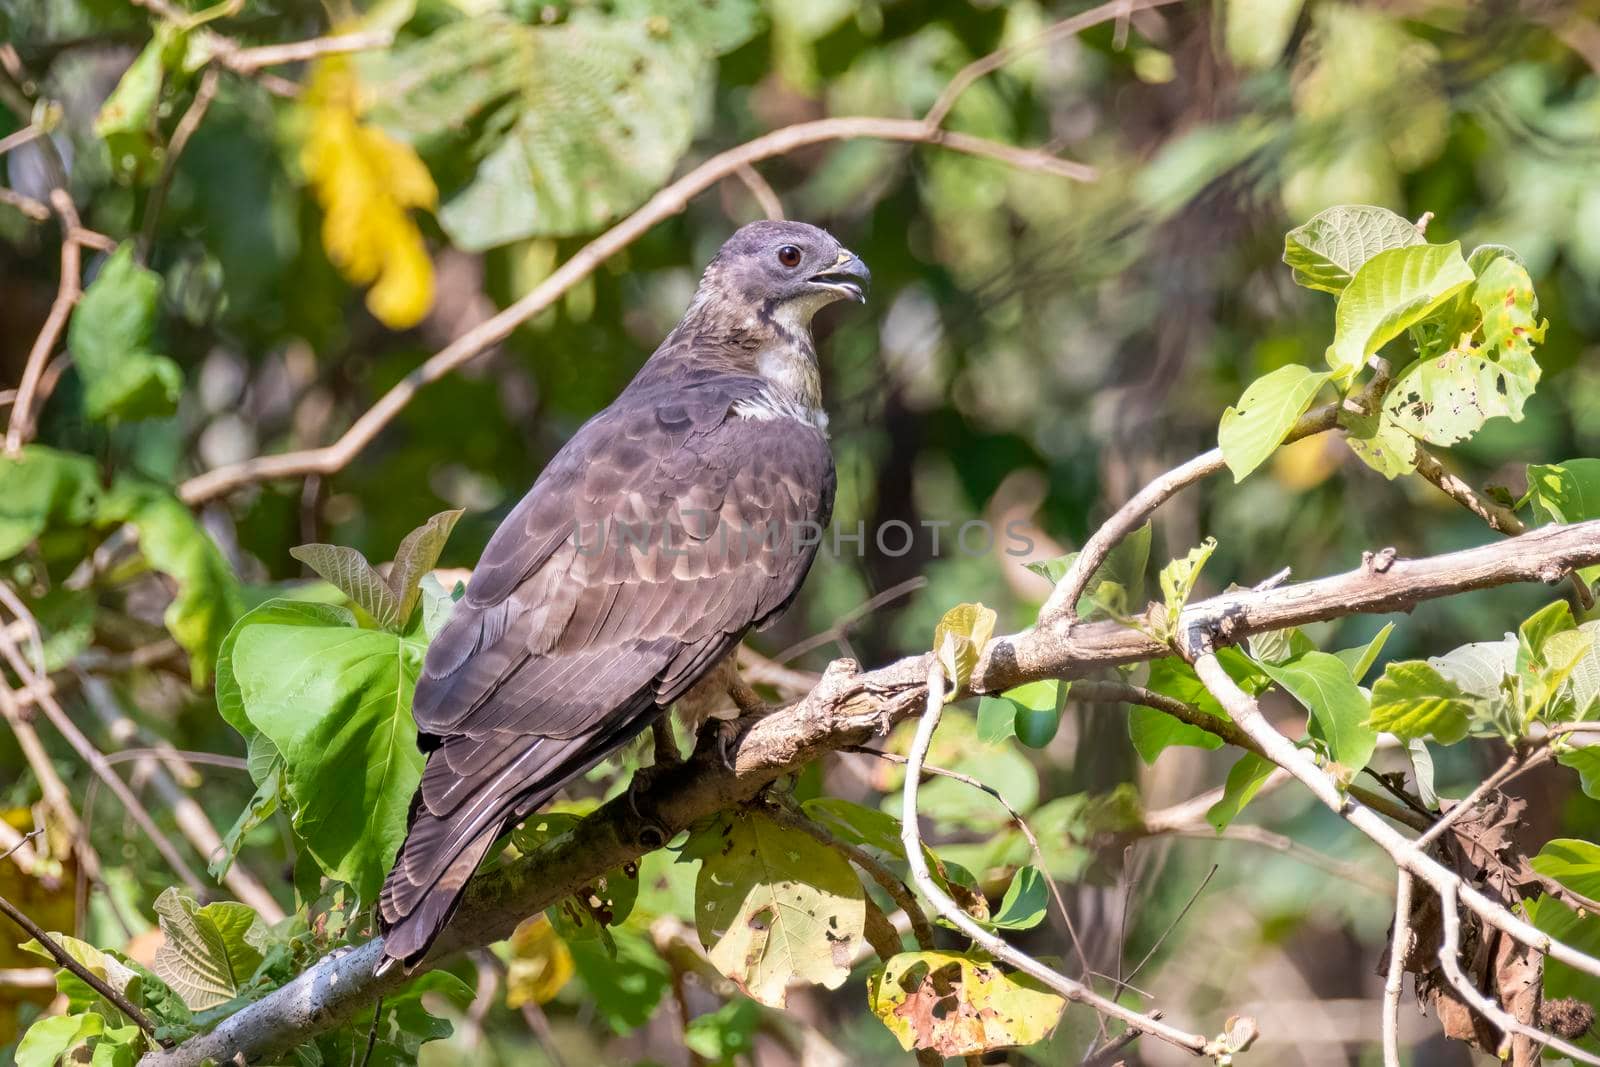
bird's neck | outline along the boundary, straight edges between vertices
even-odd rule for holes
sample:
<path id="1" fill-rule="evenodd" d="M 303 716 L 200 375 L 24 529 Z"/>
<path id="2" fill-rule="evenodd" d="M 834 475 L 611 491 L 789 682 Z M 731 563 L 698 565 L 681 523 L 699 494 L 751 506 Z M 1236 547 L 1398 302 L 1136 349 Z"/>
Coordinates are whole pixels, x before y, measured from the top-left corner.
<path id="1" fill-rule="evenodd" d="M 811 330 L 812 309 L 785 305 L 740 309 L 698 300 L 674 332 L 674 338 L 694 338 L 700 359 L 711 353 L 727 361 L 730 370 L 762 377 L 771 391 L 771 403 L 763 406 L 776 414 L 787 414 L 819 425 L 824 423 L 820 375 Z"/>

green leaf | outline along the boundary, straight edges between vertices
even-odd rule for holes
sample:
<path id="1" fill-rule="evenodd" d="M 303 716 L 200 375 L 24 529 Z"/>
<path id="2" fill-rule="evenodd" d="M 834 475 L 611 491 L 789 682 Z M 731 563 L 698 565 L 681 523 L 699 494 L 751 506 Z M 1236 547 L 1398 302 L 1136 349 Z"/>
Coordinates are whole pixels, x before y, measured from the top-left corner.
<path id="1" fill-rule="evenodd" d="M 1431 663 L 1419 661 L 1404 661 L 1390 664 L 1372 689 L 1372 712 L 1367 724 L 1373 729 L 1392 733 L 1404 740 L 1431 738 L 1444 745 L 1454 744 L 1464 738 L 1478 706 L 1474 697 L 1446 677 Z"/>
<path id="2" fill-rule="evenodd" d="M 1028 864 L 1018 870 L 1009 884 L 998 911 L 990 918 L 989 925 L 1003 929 L 1030 929 L 1044 920 L 1048 908 L 1049 894 L 1047 877 L 1034 866 Z"/>
<path id="3" fill-rule="evenodd" d="M 403 626 L 409 622 L 421 594 L 420 582 L 435 566 L 454 527 L 464 512 L 462 508 L 436 514 L 405 537 L 397 550 L 389 576 L 388 584 L 398 605 L 397 624 Z"/>
<path id="4" fill-rule="evenodd" d="M 1600 746 L 1587 746 L 1589 747 L 1567 749 L 1558 755 L 1558 762 L 1577 771 L 1580 777 L 1580 787 L 1585 794 L 1600 801 Z"/>
<path id="5" fill-rule="evenodd" d="M 1045 1038 L 1060 1019 L 1066 1001 L 1025 976 L 1005 974 L 994 962 L 971 954 L 930 951 L 902 953 L 893 957 L 868 977 L 869 1006 L 906 1050 L 929 1049 L 946 1058 L 974 1055 L 1007 1047 L 1031 1045 Z"/>
<path id="6" fill-rule="evenodd" d="M 905 855 L 901 834 L 901 822 L 897 817 L 880 809 L 872 808 L 836 797 L 816 797 L 803 802 L 802 808 L 809 817 L 825 826 L 836 836 L 857 845 L 873 848 L 903 860 Z"/>
<path id="7" fill-rule="evenodd" d="M 1600 897 L 1600 845 L 1579 839 L 1562 838 L 1550 840 L 1530 862 L 1534 870 L 1540 874 L 1553 879 L 1572 892 L 1592 899 Z"/>
<path id="8" fill-rule="evenodd" d="M 753 1061 L 756 1031 L 762 1019 L 761 1009 L 755 1002 L 744 998 L 735 998 L 725 1003 L 717 1010 L 699 1015 L 690 1020 L 684 1031 L 683 1045 L 705 1061 L 718 1067 L 732 1067 L 736 1062 Z"/>
<path id="9" fill-rule="evenodd" d="M 1236 482 L 1240 482 L 1279 447 L 1332 374 L 1290 363 L 1259 378 L 1246 389 L 1237 406 L 1228 408 L 1223 414 L 1219 428 L 1218 441 L 1225 460 Z"/>
<path id="10" fill-rule="evenodd" d="M 266 777 L 223 838 L 221 847 L 209 860 L 208 871 L 214 879 L 221 880 L 230 868 L 248 834 L 267 820 L 277 811 L 283 792 L 283 767 L 281 758 L 274 751 L 274 762 Z"/>
<path id="11" fill-rule="evenodd" d="M 227 560 L 191 511 L 166 488 L 124 477 L 119 478 L 99 508 L 102 521 L 131 523 L 137 530 L 140 552 L 152 567 L 173 579 L 178 592 L 162 616 L 168 630 L 190 657 L 191 681 L 198 689 L 210 679 L 223 641 L 244 609 L 242 589 Z"/>
<path id="12" fill-rule="evenodd" d="M 1368 699 L 1358 687 L 1347 666 L 1333 655 L 1312 650 L 1285 664 L 1259 664 L 1262 670 L 1307 708 L 1329 746 L 1333 759 L 1353 774 L 1366 766 L 1376 748 L 1377 733 L 1366 724 L 1370 711 Z"/>
<path id="13" fill-rule="evenodd" d="M 1326 360 L 1341 382 L 1347 382 L 1360 370 L 1366 359 L 1390 341 L 1429 316 L 1476 279 L 1460 254 L 1459 242 L 1446 245 L 1420 245 L 1381 252 L 1362 264 L 1338 299 L 1334 340 L 1326 354 Z"/>
<path id="14" fill-rule="evenodd" d="M 254 910 L 240 903 L 222 902 L 202 906 L 170 887 L 157 898 L 154 907 L 164 938 L 153 963 L 153 971 L 175 990 L 191 1010 L 200 1011 L 226 1002 L 239 995 L 262 961 L 267 932 Z"/>
<path id="15" fill-rule="evenodd" d="M 557 26 L 531 26 L 496 14 L 461 20 L 393 51 L 371 81 L 375 119 L 403 137 L 447 144 L 476 167 L 469 180 L 444 201 L 439 221 L 457 248 L 476 252 L 523 238 L 572 236 L 596 231 L 637 206 L 666 181 L 690 143 L 708 66 L 698 45 L 673 33 L 670 19 L 604 19 L 580 14 Z M 478 131 L 463 143 L 461 131 Z"/>
<path id="16" fill-rule="evenodd" d="M 1299 627 L 1290 627 L 1285 629 L 1260 633 L 1251 636 L 1246 643 L 1251 656 L 1256 662 L 1284 663 L 1316 648 Z"/>
<path id="17" fill-rule="evenodd" d="M 1160 711 L 1141 705 L 1129 705 L 1129 733 L 1134 747 L 1146 764 L 1153 764 L 1162 751 L 1174 744 L 1216 750 L 1224 744 L 1221 737 Z M 1146 688 L 1191 705 L 1224 721 L 1231 721 L 1189 665 L 1175 656 L 1152 661 Z"/>
<path id="18" fill-rule="evenodd" d="M 1295 283 L 1305 287 L 1339 295 L 1348 286 L 1352 278 L 1365 263 L 1380 253 L 1425 243 L 1424 237 L 1411 222 L 1385 208 L 1365 205 L 1348 205 L 1328 208 L 1286 235 L 1283 261 L 1293 269 Z"/>
<path id="19" fill-rule="evenodd" d="M 123 74 L 110 96 L 106 98 L 94 122 L 93 133 L 105 141 L 113 168 L 122 174 L 140 178 L 150 170 L 155 161 L 157 118 L 167 58 L 171 53 L 176 28 L 162 23 L 155 36 L 140 52 Z"/>
<path id="20" fill-rule="evenodd" d="M 353 604 L 367 614 L 380 628 L 393 630 L 399 625 L 399 604 L 393 590 L 362 553 L 353 548 L 317 543 L 291 547 L 290 554 L 347 596 Z"/>
<path id="21" fill-rule="evenodd" d="M 998 744 L 1013 736 L 1030 748 L 1043 748 L 1052 740 L 1059 726 L 1062 711 L 1069 686 L 1054 679 L 1047 679 L 1018 686 L 995 697 L 985 696 L 980 701 L 977 724 L 978 739 L 986 744 Z"/>
<path id="22" fill-rule="evenodd" d="M 234 668 L 234 653 L 240 636 L 246 628 L 254 626 L 335 626 L 344 626 L 351 619 L 348 611 L 334 605 L 275 597 L 241 616 L 225 637 L 218 651 L 215 690 L 219 713 L 251 746 L 251 756 L 255 754 L 259 732 L 247 713 L 242 692 Z M 277 755 L 277 747 L 267 740 L 262 751 Z M 252 758 L 252 780 L 260 784 L 264 779 L 256 774 L 255 762 Z M 261 765 L 263 772 L 270 763 L 270 756 Z"/>
<path id="23" fill-rule="evenodd" d="M 1206 814 L 1206 821 L 1219 833 L 1230 824 L 1257 793 L 1275 768 L 1274 764 L 1252 752 L 1243 754 L 1230 770 L 1225 783 L 1223 796 L 1209 808 Z"/>
<path id="24" fill-rule="evenodd" d="M 11 558 L 33 543 L 53 524 L 78 525 L 89 523 L 96 509 L 100 488 L 96 466 L 89 457 L 37 445 L 25 445 L 16 456 L 0 455 L 0 560 Z"/>
<path id="25" fill-rule="evenodd" d="M 612 932 L 615 950 L 614 956 L 598 941 L 582 941 L 569 945 L 577 975 L 587 988 L 596 1014 L 615 1032 L 622 1035 L 643 1026 L 654 1014 L 663 997 L 672 986 L 672 969 L 645 935 L 624 926 Z"/>
<path id="26" fill-rule="evenodd" d="M 237 685 L 237 700 L 251 725 L 269 738 L 283 756 L 294 827 L 326 874 L 354 886 L 363 901 L 373 900 L 405 833 L 409 804 L 425 762 L 417 748 L 411 701 L 426 645 L 414 638 L 358 627 L 350 611 L 325 606 L 274 601 L 245 617 L 230 636 L 231 684 Z"/>
<path id="27" fill-rule="evenodd" d="M 743 809 L 728 820 L 725 847 L 703 860 L 696 886 L 696 926 L 711 963 L 752 998 L 771 1007 L 784 1007 L 788 982 L 797 979 L 836 989 L 846 980 L 854 948 L 864 934 L 865 894 L 849 863 L 838 853 L 806 835 L 786 829 L 758 812 Z"/>
<path id="28" fill-rule="evenodd" d="M 116 991 L 136 1002 L 140 1000 L 142 977 L 139 972 L 114 955 L 77 938 L 59 933 L 50 933 L 51 939 L 77 962 Z M 57 971 L 57 988 L 67 999 L 69 1011 L 81 1011 L 91 1008 L 121 1018 L 120 1011 L 74 973 L 63 968 Z M 36 940 L 31 939 L 19 945 L 22 950 L 55 963 L 55 957 Z"/>
<path id="29" fill-rule="evenodd" d="M 949 696 L 953 696 L 966 686 L 983 650 L 993 634 L 997 618 L 995 612 L 979 603 L 962 603 L 948 610 L 936 626 L 933 646 L 945 673 Z"/>
<path id="30" fill-rule="evenodd" d="M 96 1067 L 130 1067 L 146 1049 L 146 1042 L 141 1032 L 135 1026 L 107 1027 L 105 1018 L 98 1012 L 42 1017 L 30 1027 L 15 1050 L 14 1059 L 16 1067 L 55 1067 L 59 1064 L 91 1063 Z"/>
<path id="31" fill-rule="evenodd" d="M 85 411 L 91 419 L 128 421 L 174 414 L 183 385 L 183 374 L 176 363 L 153 350 L 161 286 L 160 276 L 134 262 L 131 243 L 124 243 L 106 262 L 77 305 L 68 326 L 68 347 L 85 387 Z"/>
<path id="32" fill-rule="evenodd" d="M 1600 917 L 1577 913 L 1553 897 L 1544 894 L 1528 906 L 1528 919 L 1539 929 L 1554 939 L 1592 957 L 1600 954 Z M 1580 971 L 1552 958 L 1544 960 L 1544 1002 L 1570 997 L 1589 1005 L 1600 1003 L 1600 979 Z"/>
<path id="33" fill-rule="evenodd" d="M 1105 560 L 1086 585 L 1086 593 L 1078 600 L 1077 611 L 1080 618 L 1108 617 L 1119 618 L 1135 613 L 1144 604 L 1144 590 L 1152 538 L 1152 525 L 1147 522 L 1119 542 L 1107 555 Z M 1051 560 L 1029 562 L 1024 566 L 1056 586 L 1079 555 L 1073 552 Z"/>
<path id="34" fill-rule="evenodd" d="M 1375 663 L 1394 628 L 1395 624 L 1391 622 L 1385 624 L 1375 636 L 1364 646 L 1336 651 L 1333 655 L 1344 663 L 1349 670 L 1352 678 L 1359 683 Z"/>
<path id="35" fill-rule="evenodd" d="M 1527 467 L 1528 492 L 1524 502 L 1530 504 L 1536 524 L 1575 523 L 1600 517 L 1600 459 L 1581 458 L 1566 461 L 1560 464 L 1534 464 Z"/>
<path id="36" fill-rule="evenodd" d="M 1340 414 L 1340 424 L 1344 427 L 1346 444 L 1359 459 L 1388 479 L 1412 473 L 1416 467 L 1416 439 L 1392 419 L 1386 408 L 1372 415 L 1360 416 L 1345 412 Z"/>
<path id="37" fill-rule="evenodd" d="M 981 742 L 992 745 L 999 744 L 1016 736 L 1016 719 L 1019 705 L 1007 699 L 985 695 L 980 698 L 977 719 L 977 736 Z"/>
<path id="38" fill-rule="evenodd" d="M 1215 549 L 1217 543 L 1215 537 L 1207 537 L 1202 544 L 1191 549 L 1184 558 L 1171 560 L 1160 572 L 1159 580 L 1164 599 L 1166 625 L 1170 636 L 1179 622 L 1179 617 L 1192 592 L 1201 570 Z"/>
<path id="39" fill-rule="evenodd" d="M 1228 55 L 1240 70 L 1261 70 L 1272 66 L 1279 60 L 1291 36 L 1304 0 L 1229 0 L 1225 6 L 1224 39 Z"/>

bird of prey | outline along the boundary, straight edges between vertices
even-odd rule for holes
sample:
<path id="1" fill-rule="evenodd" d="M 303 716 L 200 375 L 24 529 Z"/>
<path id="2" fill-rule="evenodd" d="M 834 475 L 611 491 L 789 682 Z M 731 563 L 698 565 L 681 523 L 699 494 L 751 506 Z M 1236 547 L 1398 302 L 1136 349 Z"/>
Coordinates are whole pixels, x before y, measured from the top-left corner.
<path id="1" fill-rule="evenodd" d="M 431 643 L 415 692 L 414 714 L 427 760 L 403 845 L 382 890 L 379 907 L 386 966 L 417 964 L 451 916 L 472 874 L 497 838 L 583 772 L 633 738 L 731 654 L 747 631 L 774 621 L 796 597 L 831 515 L 835 482 L 811 329 L 813 313 L 839 299 L 863 301 L 870 276 L 864 263 L 823 229 L 770 220 L 742 226 L 712 259 L 683 318 L 612 405 L 588 421 L 554 458 L 494 533 L 451 619 Z"/>

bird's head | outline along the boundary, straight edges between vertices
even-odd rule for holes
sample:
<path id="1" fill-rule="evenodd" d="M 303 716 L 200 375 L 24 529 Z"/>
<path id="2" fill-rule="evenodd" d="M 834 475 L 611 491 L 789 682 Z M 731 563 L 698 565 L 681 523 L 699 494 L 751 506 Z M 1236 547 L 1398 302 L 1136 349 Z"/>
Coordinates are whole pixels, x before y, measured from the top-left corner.
<path id="1" fill-rule="evenodd" d="M 724 311 L 739 311 L 765 318 L 790 328 L 806 328 L 817 310 L 842 298 L 864 303 L 871 276 L 866 265 L 825 230 L 803 223 L 784 221 L 760 221 L 744 225 L 725 242 L 705 272 L 696 299 L 720 304 Z"/>

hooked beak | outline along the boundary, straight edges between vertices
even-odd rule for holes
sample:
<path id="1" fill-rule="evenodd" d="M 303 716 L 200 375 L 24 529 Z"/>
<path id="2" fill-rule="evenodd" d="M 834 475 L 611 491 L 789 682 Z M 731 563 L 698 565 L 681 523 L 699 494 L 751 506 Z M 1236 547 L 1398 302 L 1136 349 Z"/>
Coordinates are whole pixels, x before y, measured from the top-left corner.
<path id="1" fill-rule="evenodd" d="M 848 250 L 841 250 L 835 263 L 825 271 L 812 276 L 809 280 L 812 285 L 830 290 L 856 302 L 864 304 L 871 279 L 870 271 L 861 259 Z"/>

